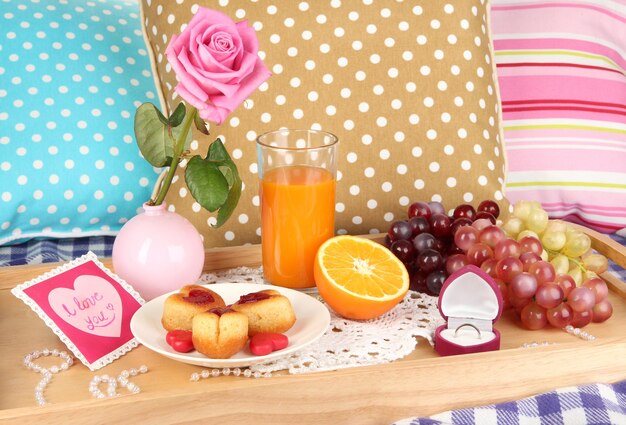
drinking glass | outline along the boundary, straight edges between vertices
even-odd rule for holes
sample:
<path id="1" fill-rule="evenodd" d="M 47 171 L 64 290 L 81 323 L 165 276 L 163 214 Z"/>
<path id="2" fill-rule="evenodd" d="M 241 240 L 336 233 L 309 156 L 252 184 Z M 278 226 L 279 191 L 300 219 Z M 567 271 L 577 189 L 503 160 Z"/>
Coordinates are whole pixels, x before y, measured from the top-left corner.
<path id="1" fill-rule="evenodd" d="M 310 288 L 315 286 L 313 266 L 316 253 L 321 244 L 334 235 L 335 194 L 336 182 L 337 137 L 331 133 L 314 130 L 282 129 L 260 135 L 257 139 L 258 170 L 260 181 L 261 231 L 262 257 L 264 277 L 271 284 L 291 288 Z"/>

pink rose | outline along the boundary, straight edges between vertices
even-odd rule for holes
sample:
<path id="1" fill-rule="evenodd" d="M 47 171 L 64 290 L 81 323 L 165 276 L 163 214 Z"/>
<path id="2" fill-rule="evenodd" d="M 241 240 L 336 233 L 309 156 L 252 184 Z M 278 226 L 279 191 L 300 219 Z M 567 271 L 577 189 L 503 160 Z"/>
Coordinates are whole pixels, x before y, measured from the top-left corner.
<path id="1" fill-rule="evenodd" d="M 167 59 L 175 71 L 178 81 L 175 91 L 186 101 L 198 109 L 201 118 L 219 124 L 271 75 L 258 56 L 258 41 L 254 29 L 248 26 L 247 21 L 235 22 L 225 14 L 206 8 L 199 9 L 184 31 L 178 36 L 173 36 L 166 50 Z"/>

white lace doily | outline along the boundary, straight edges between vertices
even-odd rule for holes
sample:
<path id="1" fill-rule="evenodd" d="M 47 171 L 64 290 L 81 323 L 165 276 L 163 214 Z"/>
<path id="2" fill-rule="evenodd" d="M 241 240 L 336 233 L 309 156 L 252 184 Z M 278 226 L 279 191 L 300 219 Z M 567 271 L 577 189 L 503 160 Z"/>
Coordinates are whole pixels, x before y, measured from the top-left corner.
<path id="1" fill-rule="evenodd" d="M 331 315 L 331 322 L 328 330 L 319 340 L 299 351 L 271 362 L 250 366 L 253 371 L 267 372 L 286 370 L 293 374 L 314 371 L 325 371 L 367 365 L 386 363 L 402 358 L 411 353 L 417 345 L 416 336 L 425 337 L 432 345 L 432 335 L 436 327 L 444 323 L 436 304 L 438 298 L 415 292 L 409 291 L 403 301 L 389 312 L 378 318 L 366 321 L 353 321 L 339 317 L 329 308 Z M 203 284 L 215 283 L 242 282 L 264 284 L 261 268 L 251 268 L 241 267 L 220 273 L 203 275 L 200 279 Z"/>

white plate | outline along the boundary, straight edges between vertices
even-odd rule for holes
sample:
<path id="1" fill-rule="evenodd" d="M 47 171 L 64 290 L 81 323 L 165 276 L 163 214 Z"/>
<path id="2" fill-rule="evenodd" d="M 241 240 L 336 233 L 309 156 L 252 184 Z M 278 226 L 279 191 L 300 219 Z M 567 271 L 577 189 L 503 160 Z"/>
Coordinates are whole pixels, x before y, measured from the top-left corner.
<path id="1" fill-rule="evenodd" d="M 294 290 L 275 286 L 244 283 L 207 284 L 206 286 L 220 295 L 228 306 L 237 301 L 241 295 L 268 289 L 273 289 L 279 292 L 290 300 L 296 315 L 296 321 L 293 327 L 284 333 L 289 337 L 289 345 L 284 349 L 262 356 L 253 355 L 249 350 L 248 346 L 228 359 L 215 359 L 209 358 L 196 351 L 188 353 L 180 353 L 173 350 L 166 341 L 166 333 L 161 324 L 161 319 L 165 300 L 171 293 L 165 294 L 148 302 L 139 309 L 133 316 L 130 323 L 131 331 L 137 340 L 149 349 L 174 360 L 195 365 L 214 368 L 233 367 L 244 367 L 278 358 L 298 350 L 310 344 L 322 336 L 326 331 L 330 323 L 330 315 L 328 309 L 316 299 L 310 296 Z"/>

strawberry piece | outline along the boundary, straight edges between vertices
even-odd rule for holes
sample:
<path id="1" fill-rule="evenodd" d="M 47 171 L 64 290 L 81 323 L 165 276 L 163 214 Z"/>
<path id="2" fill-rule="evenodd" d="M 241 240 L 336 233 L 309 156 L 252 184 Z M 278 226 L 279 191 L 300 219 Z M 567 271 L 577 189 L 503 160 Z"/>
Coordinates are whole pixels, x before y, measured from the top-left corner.
<path id="1" fill-rule="evenodd" d="M 256 333 L 250 340 L 249 346 L 252 353 L 256 355 L 266 355 L 271 353 L 271 352 L 283 349 L 287 347 L 289 343 L 288 338 L 286 335 L 278 333 Z"/>
<path id="2" fill-rule="evenodd" d="M 192 351 L 194 348 L 192 340 L 192 332 L 185 330 L 171 330 L 166 335 L 166 341 L 175 351 L 185 353 Z"/>

